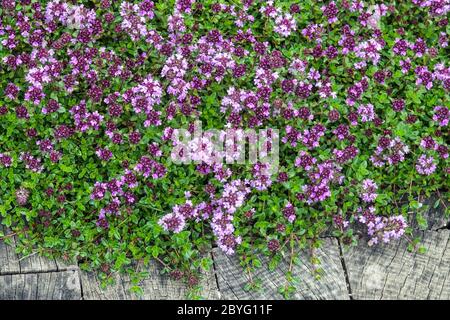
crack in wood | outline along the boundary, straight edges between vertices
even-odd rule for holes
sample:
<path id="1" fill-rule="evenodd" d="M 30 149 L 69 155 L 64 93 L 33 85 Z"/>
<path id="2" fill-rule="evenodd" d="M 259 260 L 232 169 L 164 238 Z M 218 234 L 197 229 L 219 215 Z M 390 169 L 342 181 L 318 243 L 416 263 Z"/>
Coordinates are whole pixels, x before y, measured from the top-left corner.
<path id="1" fill-rule="evenodd" d="M 349 297 L 350 300 L 354 300 L 352 292 L 351 284 L 349 278 L 348 272 L 344 257 L 341 243 L 339 238 L 336 238 L 336 239 L 338 243 L 340 259 L 342 266 L 346 283 L 347 288 Z"/>

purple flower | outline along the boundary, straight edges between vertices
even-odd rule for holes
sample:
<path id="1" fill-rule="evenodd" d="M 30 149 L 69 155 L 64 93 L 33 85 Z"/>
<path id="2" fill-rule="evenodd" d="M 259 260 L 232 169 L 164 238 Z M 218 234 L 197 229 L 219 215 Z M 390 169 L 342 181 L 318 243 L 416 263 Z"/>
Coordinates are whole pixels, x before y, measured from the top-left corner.
<path id="1" fill-rule="evenodd" d="M 195 3 L 195 0 L 177 0 L 176 3 L 175 7 L 178 12 L 182 13 L 186 13 L 190 14 L 192 5 Z"/>
<path id="2" fill-rule="evenodd" d="M 12 83 L 8 83 L 5 89 L 4 93 L 6 96 L 7 97 L 12 100 L 16 99 L 20 90 L 19 87 Z"/>
<path id="3" fill-rule="evenodd" d="M 104 229 L 108 229 L 109 228 L 109 224 L 107 220 L 106 221 L 106 217 L 102 217 L 98 219 L 96 223 L 97 226 Z"/>
<path id="4" fill-rule="evenodd" d="M 22 105 L 20 105 L 16 107 L 16 114 L 17 118 L 28 119 L 30 118 L 28 111 L 26 107 Z"/>
<path id="5" fill-rule="evenodd" d="M 150 176 L 154 179 L 158 179 L 163 177 L 166 173 L 166 168 L 161 164 L 146 156 L 143 156 L 138 163 L 134 168 L 134 170 L 140 173 L 146 178 Z"/>
<path id="6" fill-rule="evenodd" d="M 18 205 L 23 206 L 24 206 L 27 204 L 30 194 L 29 190 L 26 189 L 22 187 L 21 187 L 15 191 L 15 195 L 16 199 Z"/>
<path id="7" fill-rule="evenodd" d="M 358 217 L 359 222 L 363 223 L 367 228 L 367 234 L 369 235 L 370 239 L 368 243 L 370 247 L 371 246 L 380 242 L 387 243 L 394 239 L 399 239 L 405 232 L 407 225 L 405 218 L 401 215 L 389 217 L 380 217 L 375 215 L 375 207 L 371 207 L 361 213 Z"/>
<path id="8" fill-rule="evenodd" d="M 42 108 L 42 113 L 45 114 L 52 113 L 58 111 L 60 107 L 59 103 L 55 100 L 53 99 L 49 99 L 49 100 L 46 107 Z"/>
<path id="9" fill-rule="evenodd" d="M 105 148 L 98 148 L 95 153 L 101 160 L 105 161 L 109 161 L 113 156 L 113 154 L 109 149 Z"/>
<path id="10" fill-rule="evenodd" d="M 361 117 L 361 121 L 364 122 L 369 122 L 375 119 L 374 105 L 370 104 L 371 103 L 364 105 L 363 104 L 358 107 L 358 113 Z"/>
<path id="11" fill-rule="evenodd" d="M 141 139 L 141 135 L 139 131 L 134 131 L 129 134 L 129 139 L 130 143 L 134 144 L 138 144 L 139 143 Z"/>
<path id="12" fill-rule="evenodd" d="M 298 199 L 304 201 L 309 204 L 323 201 L 331 196 L 331 192 L 330 187 L 333 184 L 341 184 L 344 177 L 340 173 L 340 169 L 334 161 L 329 160 L 324 162 L 317 164 L 314 169 L 308 172 L 308 176 L 310 180 L 310 183 L 302 186 L 303 193 L 296 194 Z"/>
<path id="13" fill-rule="evenodd" d="M 374 166 L 381 167 L 387 164 L 394 165 L 405 160 L 405 156 L 409 153 L 409 147 L 401 141 L 399 137 L 395 137 L 393 140 L 387 137 L 380 137 L 377 148 L 374 153 L 370 158 L 370 159 Z"/>
<path id="14" fill-rule="evenodd" d="M 224 253 L 228 255 L 232 255 L 235 253 L 235 249 L 242 241 L 241 237 L 239 236 L 235 236 L 231 234 L 227 234 L 217 240 L 218 245 Z"/>
<path id="15" fill-rule="evenodd" d="M 417 86 L 421 85 L 425 86 L 426 89 L 429 90 L 433 87 L 433 75 L 428 69 L 426 66 L 417 66 L 414 71 L 416 75 L 416 84 Z"/>
<path id="16" fill-rule="evenodd" d="M 33 156 L 28 152 L 22 152 L 19 158 L 19 160 L 23 161 L 25 164 L 25 168 L 37 173 L 39 173 L 43 171 L 43 167 L 41 163 L 41 159 Z"/>
<path id="17" fill-rule="evenodd" d="M 278 251 L 280 248 L 280 242 L 276 239 L 272 239 L 268 241 L 267 246 L 268 250 L 273 253 Z"/>
<path id="18" fill-rule="evenodd" d="M 342 214 L 337 214 L 333 216 L 333 222 L 341 231 L 349 226 L 349 221 L 345 220 Z"/>
<path id="19" fill-rule="evenodd" d="M 317 124 L 310 129 L 306 129 L 301 133 L 299 135 L 303 145 L 309 149 L 313 149 L 319 147 L 319 141 L 322 136 L 324 136 L 326 130 L 324 126 L 320 124 Z"/>
<path id="20" fill-rule="evenodd" d="M 343 164 L 350 160 L 354 158 L 358 155 L 359 151 L 355 146 L 351 145 L 346 147 L 343 150 L 335 149 L 333 151 L 334 158 L 338 164 Z"/>
<path id="21" fill-rule="evenodd" d="M 46 139 L 42 140 L 38 140 L 36 143 L 40 148 L 41 151 L 45 153 L 49 153 L 49 152 L 53 151 L 53 145 L 51 141 L 52 140 Z"/>
<path id="22" fill-rule="evenodd" d="M 399 112 L 403 110 L 405 106 L 405 101 L 401 99 L 397 99 L 399 100 L 394 100 L 392 104 L 392 107 L 394 111 Z"/>
<path id="23" fill-rule="evenodd" d="M 162 217 L 158 222 L 166 231 L 170 231 L 175 233 L 179 233 L 180 232 L 184 229 L 186 224 L 185 219 L 183 216 L 175 213 L 169 213 Z"/>
<path id="24" fill-rule="evenodd" d="M 411 60 L 408 58 L 404 59 L 406 60 L 400 60 L 400 62 L 399 63 L 402 68 L 402 70 L 401 70 L 403 74 L 404 74 L 408 73 L 411 68 Z"/>
<path id="25" fill-rule="evenodd" d="M 441 158 L 446 159 L 449 157 L 449 151 L 447 146 L 443 145 L 438 145 L 437 151 L 439 154 Z"/>
<path id="26" fill-rule="evenodd" d="M 61 153 L 58 151 L 51 151 L 49 155 L 50 161 L 54 163 L 57 163 L 62 157 L 62 153 Z"/>
<path id="27" fill-rule="evenodd" d="M 93 190 L 91 194 L 91 199 L 94 200 L 99 200 L 103 199 L 106 193 L 107 189 L 107 184 L 105 183 L 96 182 L 94 186 Z"/>
<path id="28" fill-rule="evenodd" d="M 74 130 L 66 125 L 61 125 L 57 127 L 56 128 L 54 131 L 54 137 L 58 140 L 68 138 L 73 134 Z"/>
<path id="29" fill-rule="evenodd" d="M 261 163 L 257 162 L 253 167 L 252 172 L 252 179 L 250 182 L 250 186 L 254 188 L 259 191 L 262 191 L 267 189 L 272 183 L 270 169 L 270 165 L 266 163 Z"/>
<path id="30" fill-rule="evenodd" d="M 424 175 L 430 175 L 435 171 L 437 166 L 436 165 L 432 156 L 427 156 L 423 153 L 418 159 L 416 165 L 416 169 L 419 174 Z"/>
<path id="31" fill-rule="evenodd" d="M 283 15 L 279 14 L 275 19 L 275 24 L 274 31 L 280 34 L 284 37 L 288 37 L 291 33 L 297 30 L 297 27 L 295 19 L 289 14 L 287 13 Z"/>
<path id="32" fill-rule="evenodd" d="M 374 202 L 378 195 L 376 191 L 378 188 L 377 184 L 372 180 L 370 179 L 366 179 L 362 181 L 362 183 L 360 197 L 363 201 L 369 203 Z"/>
<path id="33" fill-rule="evenodd" d="M 449 122 L 450 114 L 450 112 L 448 108 L 443 106 L 436 106 L 434 109 L 433 121 L 437 122 L 439 125 L 440 126 L 447 126 Z"/>
<path id="34" fill-rule="evenodd" d="M 5 167 L 10 167 L 12 164 L 12 158 L 9 156 L 2 153 L 0 153 L 0 164 Z"/>
<path id="35" fill-rule="evenodd" d="M 308 171 L 312 169 L 314 164 L 318 161 L 313 157 L 308 154 L 304 151 L 300 151 L 299 155 L 296 159 L 295 162 L 295 166 L 297 167 L 301 167 L 305 170 Z"/>
<path id="36" fill-rule="evenodd" d="M 337 16 L 339 12 L 339 11 L 335 2 L 333 1 L 331 1 L 328 5 L 324 6 L 321 7 L 321 10 L 328 19 L 328 22 L 331 24 L 337 22 Z"/>
<path id="37" fill-rule="evenodd" d="M 333 134 L 335 134 L 339 141 L 340 140 L 344 140 L 345 138 L 349 136 L 350 132 L 349 133 L 349 128 L 348 126 L 344 124 L 340 124 L 334 131 L 333 129 Z"/>
<path id="38" fill-rule="evenodd" d="M 407 53 L 408 48 L 409 50 L 410 45 L 406 40 L 400 39 L 397 38 L 393 47 L 393 52 L 397 55 L 405 56 Z"/>
<path id="39" fill-rule="evenodd" d="M 426 136 L 421 140 L 420 145 L 422 148 L 430 150 L 436 150 L 438 146 L 438 145 L 434 139 L 430 136 Z"/>
<path id="40" fill-rule="evenodd" d="M 294 206 L 289 202 L 288 202 L 283 209 L 283 214 L 287 220 L 291 223 L 296 219 L 296 211 Z"/>

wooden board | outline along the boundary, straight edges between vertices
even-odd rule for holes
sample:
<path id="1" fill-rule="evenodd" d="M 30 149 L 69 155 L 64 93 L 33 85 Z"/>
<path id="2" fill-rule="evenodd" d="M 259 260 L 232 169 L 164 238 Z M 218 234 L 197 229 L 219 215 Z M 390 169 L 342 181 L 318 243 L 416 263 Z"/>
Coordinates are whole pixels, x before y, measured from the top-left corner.
<path id="1" fill-rule="evenodd" d="M 322 247 L 316 251 L 316 257 L 320 259 L 321 263 L 320 267 L 325 271 L 319 280 L 315 279 L 313 266 L 310 262 L 310 257 L 304 253 L 301 254 L 301 264 L 294 266 L 293 273 L 294 277 L 298 277 L 300 281 L 297 287 L 297 291 L 291 299 L 349 299 L 345 278 L 339 253 L 338 241 L 332 238 L 325 239 Z M 255 291 L 247 291 L 243 289 L 249 281 L 243 269 L 240 265 L 236 257 L 229 257 L 216 248 L 213 250 L 215 267 L 220 291 L 223 299 L 237 299 L 241 300 L 260 299 L 283 299 L 283 296 L 277 290 L 285 284 L 285 272 L 288 268 L 288 262 L 282 261 L 277 269 L 271 272 L 266 266 L 266 261 L 263 261 L 263 266 L 257 270 L 253 275 L 254 279 L 258 278 L 263 281 L 261 290 Z M 267 260 L 267 259 L 261 256 L 261 260 Z"/>
<path id="2" fill-rule="evenodd" d="M 450 299 L 450 230 L 438 231 L 425 231 L 423 238 L 423 245 L 427 248 L 427 252 L 423 254 L 417 253 L 411 253 L 407 251 L 407 240 L 394 241 L 387 245 L 382 244 L 372 247 L 362 244 L 349 250 L 344 250 L 344 256 L 349 278 L 350 285 L 354 299 Z"/>
<path id="3" fill-rule="evenodd" d="M 428 206 L 428 210 L 427 210 L 422 214 L 427 221 L 427 230 L 436 230 L 436 229 L 446 225 L 450 221 L 450 217 L 445 215 L 445 206 L 450 207 L 450 202 L 445 198 L 445 194 L 441 191 L 440 199 L 437 194 L 432 196 L 428 199 L 422 202 L 423 204 Z M 414 220 L 411 226 L 415 229 L 420 229 L 417 225 L 416 220 Z M 434 208 L 434 206 L 439 199 L 439 203 L 437 208 Z M 445 201 L 445 205 L 444 205 L 443 201 Z"/>
<path id="4" fill-rule="evenodd" d="M 24 274 L 6 275 L 0 276 L 0 300 L 77 300 L 81 299 L 81 287 L 80 285 L 78 271 L 74 270 L 73 271 L 38 273 Z"/>
<path id="5" fill-rule="evenodd" d="M 0 274 L 32 273 L 41 272 L 52 272 L 60 270 L 55 260 L 56 259 L 51 259 L 40 256 L 36 251 L 27 256 L 22 256 L 16 253 L 15 237 L 10 237 L 10 246 L 3 241 L 0 241 Z M 0 226 L 0 230 L 5 234 L 9 234 L 11 232 L 2 226 Z"/>
<path id="6" fill-rule="evenodd" d="M 58 267 L 54 259 L 43 257 L 36 253 L 32 253 L 31 255 L 19 258 L 20 269 L 20 273 L 28 273 L 49 272 L 54 272 L 58 271 Z"/>
<path id="7" fill-rule="evenodd" d="M 169 276 L 160 274 L 161 270 L 159 265 L 155 262 L 151 262 L 149 266 L 145 270 L 149 272 L 149 277 L 141 282 L 140 286 L 143 288 L 143 296 L 138 296 L 129 290 L 133 285 L 130 278 L 126 275 L 121 275 L 117 274 L 114 276 L 115 284 L 102 289 L 98 278 L 95 273 L 85 272 L 80 273 L 83 287 L 83 295 L 84 299 L 93 300 L 121 300 L 125 299 L 133 300 L 137 299 L 152 300 L 186 299 L 187 287 L 183 282 L 172 280 Z M 202 288 L 201 297 L 205 299 L 218 299 L 219 295 L 213 270 L 202 276 L 201 284 Z"/>
<path id="8" fill-rule="evenodd" d="M 20 267 L 19 260 L 15 252 L 15 245 L 14 238 L 10 238 L 11 245 L 6 244 L 4 241 L 0 240 L 0 275 L 7 274 L 20 273 Z M 8 234 L 7 229 L 0 224 L 0 229 L 4 234 Z"/>

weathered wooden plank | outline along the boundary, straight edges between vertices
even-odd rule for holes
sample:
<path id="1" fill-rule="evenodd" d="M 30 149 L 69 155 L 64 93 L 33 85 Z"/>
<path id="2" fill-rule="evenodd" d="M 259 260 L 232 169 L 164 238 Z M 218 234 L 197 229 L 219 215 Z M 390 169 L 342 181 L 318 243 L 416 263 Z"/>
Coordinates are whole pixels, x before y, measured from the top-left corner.
<path id="1" fill-rule="evenodd" d="M 117 274 L 114 276 L 115 284 L 106 286 L 106 288 L 101 288 L 100 282 L 96 274 L 91 272 L 82 272 L 81 276 L 83 291 L 83 298 L 89 300 L 135 300 L 139 299 L 146 300 L 164 300 L 185 299 L 188 291 L 187 286 L 182 282 L 171 279 L 169 276 L 160 274 L 161 270 L 160 265 L 152 261 L 145 271 L 149 272 L 149 277 L 140 283 L 143 290 L 143 296 L 138 296 L 129 290 L 133 285 L 129 277 L 126 275 Z M 207 299 L 219 299 L 219 294 L 214 275 L 213 269 L 202 277 L 200 284 L 203 288 L 201 294 L 202 298 Z"/>
<path id="2" fill-rule="evenodd" d="M 0 275 L 3 274 L 32 273 L 61 271 L 74 269 L 76 265 L 70 262 L 57 261 L 52 258 L 48 258 L 41 256 L 36 251 L 26 257 L 16 253 L 16 238 L 13 237 L 8 238 L 9 243 L 4 243 L 6 242 L 0 239 Z M 0 230 L 5 234 L 9 234 L 12 232 L 0 225 Z"/>
<path id="3" fill-rule="evenodd" d="M 57 264 L 53 258 L 47 258 L 39 255 L 39 254 L 35 252 L 27 256 L 19 257 L 20 271 L 22 273 L 27 273 L 48 272 L 53 272 L 58 271 Z"/>
<path id="4" fill-rule="evenodd" d="M 315 251 L 315 255 L 321 262 L 320 266 L 324 271 L 320 279 L 316 279 L 314 272 L 314 266 L 309 262 L 310 258 L 308 254 L 302 252 L 300 256 L 301 263 L 293 267 L 293 276 L 299 278 L 300 282 L 296 286 L 298 291 L 293 295 L 292 299 L 349 299 L 348 291 L 346 285 L 345 278 L 340 258 L 338 244 L 336 240 L 332 238 L 325 238 L 323 244 L 323 246 Z M 257 291 L 245 291 L 244 288 L 249 281 L 242 267 L 240 266 L 237 258 L 227 256 L 218 249 L 213 249 L 214 259 L 219 288 L 223 299 L 236 300 L 265 299 L 283 299 L 283 296 L 277 290 L 285 284 L 285 273 L 288 268 L 288 261 L 282 261 L 278 267 L 272 272 L 267 269 L 267 258 L 261 257 L 263 261 L 263 266 L 255 271 L 252 277 L 262 280 L 261 289 Z"/>
<path id="5" fill-rule="evenodd" d="M 0 240 L 0 275 L 5 274 L 20 273 L 20 265 L 17 256 L 15 252 L 15 241 L 14 237 L 7 239 L 10 241 L 10 245 L 4 242 L 6 241 Z M 0 229 L 4 234 L 8 234 L 6 229 L 0 224 Z"/>
<path id="6" fill-rule="evenodd" d="M 0 300 L 77 300 L 81 299 L 81 290 L 78 271 L 73 269 L 72 271 L 56 272 L 38 273 L 22 274 L 6 275 L 0 276 Z"/>
<path id="7" fill-rule="evenodd" d="M 79 268 L 77 262 L 73 260 L 65 260 L 57 258 L 54 259 L 54 260 L 56 264 L 57 270 L 60 271 L 78 270 Z"/>
<path id="8" fill-rule="evenodd" d="M 354 299 L 450 299 L 450 230 L 443 230 L 438 232 L 432 231 L 425 231 L 422 244 L 428 249 L 424 254 L 407 252 L 407 240 L 394 241 L 389 244 L 382 244 L 371 247 L 363 244 L 344 251 L 344 258 Z"/>
<path id="9" fill-rule="evenodd" d="M 435 194 L 429 198 L 423 201 L 423 205 L 427 205 L 428 209 L 422 214 L 427 221 L 428 226 L 426 230 L 435 230 L 446 225 L 450 221 L 450 217 L 445 215 L 445 207 L 450 205 L 448 192 L 440 192 L 439 194 Z M 415 218 L 411 226 L 415 229 L 419 229 Z M 438 208 L 434 208 L 434 206 L 439 199 Z"/>

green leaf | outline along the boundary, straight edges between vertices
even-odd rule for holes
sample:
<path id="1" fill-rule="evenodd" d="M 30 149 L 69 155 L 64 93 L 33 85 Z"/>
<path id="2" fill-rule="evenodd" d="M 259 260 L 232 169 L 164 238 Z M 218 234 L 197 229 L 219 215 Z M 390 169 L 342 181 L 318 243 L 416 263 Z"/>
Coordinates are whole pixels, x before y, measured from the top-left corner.
<path id="1" fill-rule="evenodd" d="M 159 247 L 155 246 L 154 245 L 151 249 L 151 253 L 154 258 L 157 258 L 159 255 Z"/>
<path id="2" fill-rule="evenodd" d="M 61 170 L 67 173 L 69 173 L 73 172 L 73 168 L 69 166 L 65 166 L 67 165 L 61 163 L 59 166 Z"/>
<path id="3" fill-rule="evenodd" d="M 203 269 L 203 270 L 208 271 L 209 271 L 211 267 L 213 264 L 213 262 L 211 258 L 202 258 L 201 261 L 201 265 Z"/>
<path id="4" fill-rule="evenodd" d="M 121 253 L 117 258 L 115 264 L 115 269 L 119 269 L 125 264 L 129 263 L 129 258 L 128 260 L 125 253 Z"/>
<path id="5" fill-rule="evenodd" d="M 416 216 L 416 220 L 420 229 L 422 230 L 426 230 L 428 227 L 428 223 L 427 221 L 420 212 L 417 212 Z"/>

